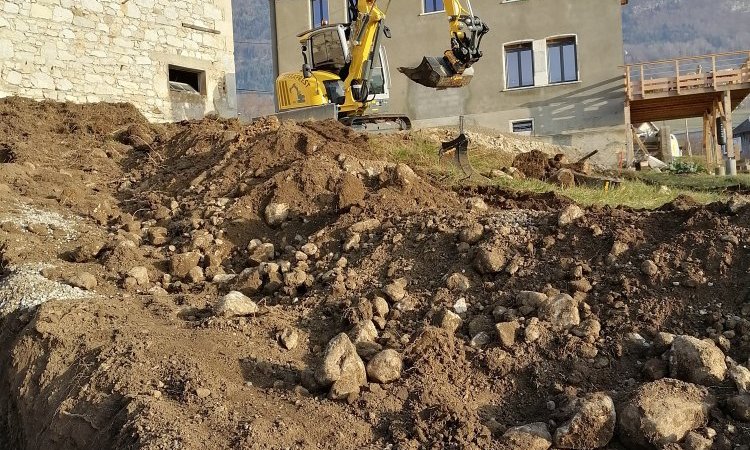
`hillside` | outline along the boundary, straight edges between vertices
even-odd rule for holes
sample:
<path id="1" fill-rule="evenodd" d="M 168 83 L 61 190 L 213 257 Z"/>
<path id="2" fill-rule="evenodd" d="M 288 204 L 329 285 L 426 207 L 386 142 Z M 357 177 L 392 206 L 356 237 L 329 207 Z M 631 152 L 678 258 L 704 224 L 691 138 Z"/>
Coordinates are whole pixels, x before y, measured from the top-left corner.
<path id="1" fill-rule="evenodd" d="M 641 61 L 747 49 L 750 45 L 750 29 L 747 25 L 750 20 L 750 3 L 745 0 L 716 0 L 708 2 L 703 0 L 631 0 L 629 6 L 624 8 L 623 23 L 627 62 Z"/>

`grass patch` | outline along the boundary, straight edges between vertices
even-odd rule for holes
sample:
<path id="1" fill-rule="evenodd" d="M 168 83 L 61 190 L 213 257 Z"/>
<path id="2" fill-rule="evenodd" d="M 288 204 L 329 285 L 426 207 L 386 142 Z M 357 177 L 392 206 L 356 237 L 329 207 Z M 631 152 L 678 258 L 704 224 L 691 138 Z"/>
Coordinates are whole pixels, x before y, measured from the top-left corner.
<path id="1" fill-rule="evenodd" d="M 597 188 L 581 186 L 570 189 L 562 189 L 557 186 L 538 180 L 527 179 L 523 180 L 504 178 L 489 180 L 493 184 L 509 190 L 537 193 L 555 191 L 570 198 L 581 205 L 597 205 L 624 206 L 639 209 L 654 209 L 672 201 L 680 195 L 686 195 L 701 203 L 708 203 L 721 200 L 730 186 L 745 185 L 750 189 L 750 176 L 732 177 L 716 177 L 704 174 L 676 175 L 665 173 L 660 174 L 643 172 L 624 180 L 621 186 L 607 190 Z M 373 157 L 399 163 L 405 163 L 449 187 L 467 183 L 464 174 L 451 163 L 452 156 L 446 156 L 441 161 L 438 157 L 439 145 L 422 137 L 413 135 L 385 135 L 371 141 Z M 469 148 L 469 158 L 474 169 L 479 173 L 486 174 L 492 170 L 510 166 L 513 160 L 513 154 L 481 148 Z"/>
<path id="2" fill-rule="evenodd" d="M 645 172 L 641 172 L 634 175 L 637 179 L 643 180 L 646 183 L 656 185 L 663 185 L 674 188 L 697 191 L 721 192 L 744 191 L 750 191 L 750 175 L 745 174 L 734 176 L 716 176 L 708 174 L 680 174 Z"/>

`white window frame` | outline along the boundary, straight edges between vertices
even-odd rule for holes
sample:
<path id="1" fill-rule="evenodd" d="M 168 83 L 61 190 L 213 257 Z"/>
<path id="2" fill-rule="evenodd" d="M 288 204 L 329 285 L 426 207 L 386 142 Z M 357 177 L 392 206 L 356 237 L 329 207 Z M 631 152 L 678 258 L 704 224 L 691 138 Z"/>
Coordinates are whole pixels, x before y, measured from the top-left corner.
<path id="1" fill-rule="evenodd" d="M 524 119 L 517 119 L 509 120 L 509 132 L 513 134 L 524 136 L 535 136 L 536 127 L 535 126 L 535 120 L 532 118 L 526 118 Z M 529 134 L 514 132 L 513 129 L 514 125 L 521 122 L 531 122 L 532 129 Z"/>
<path id="2" fill-rule="evenodd" d="M 421 11 L 420 16 L 425 15 L 429 15 L 440 14 L 445 12 L 445 1 L 452 1 L 450 0 L 443 0 L 443 9 L 441 10 L 432 11 L 428 12 L 425 11 L 425 1 L 427 0 L 420 0 L 421 6 Z"/>
<path id="3" fill-rule="evenodd" d="M 554 86 L 567 85 L 581 83 L 581 61 L 579 48 L 579 40 L 578 35 L 574 33 L 564 34 L 545 37 L 545 64 L 547 64 L 547 86 Z M 549 54 L 548 50 L 549 46 L 549 41 L 552 41 L 567 38 L 572 38 L 575 40 L 577 80 L 571 81 L 553 83 L 549 82 Z"/>
<path id="4" fill-rule="evenodd" d="M 502 44 L 502 64 L 503 70 L 502 79 L 503 91 L 514 91 L 537 88 L 536 81 L 535 79 L 534 82 L 535 84 L 531 86 L 519 87 L 507 87 L 507 58 L 506 47 L 511 46 L 525 44 L 532 44 L 532 70 L 535 70 L 534 63 L 534 54 L 533 49 L 534 39 L 525 39 L 516 41 L 508 42 Z M 534 76 L 534 73 L 531 74 Z"/>

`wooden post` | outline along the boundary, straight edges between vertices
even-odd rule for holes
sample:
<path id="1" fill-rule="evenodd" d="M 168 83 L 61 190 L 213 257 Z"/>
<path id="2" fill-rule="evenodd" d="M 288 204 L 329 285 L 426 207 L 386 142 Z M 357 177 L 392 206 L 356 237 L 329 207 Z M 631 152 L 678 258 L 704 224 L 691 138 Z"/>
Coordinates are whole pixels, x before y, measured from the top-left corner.
<path id="1" fill-rule="evenodd" d="M 711 134 L 709 113 L 704 111 L 703 122 L 703 146 L 704 154 L 706 158 L 707 166 L 712 167 L 713 165 L 713 153 L 712 149 L 710 145 L 710 132 Z"/>
<path id="2" fill-rule="evenodd" d="M 716 164 L 719 165 L 723 164 L 723 155 L 718 140 L 718 131 L 716 127 L 717 123 L 717 118 L 720 117 L 720 102 L 715 99 L 712 106 L 711 124 L 712 134 L 712 146 L 714 151 L 715 159 Z"/>
<path id="3" fill-rule="evenodd" d="M 631 120 L 630 102 L 629 99 L 626 99 L 624 110 L 625 121 L 626 129 L 626 162 L 627 168 L 631 168 L 635 158 L 634 155 L 634 143 L 633 130 Z"/>
<path id="4" fill-rule="evenodd" d="M 641 90 L 641 94 L 642 98 L 645 98 L 645 80 L 644 71 L 644 67 L 641 63 L 640 68 L 640 74 Z"/>
<path id="5" fill-rule="evenodd" d="M 712 74 L 713 88 L 716 89 L 717 85 L 716 70 L 716 55 L 712 56 Z"/>
<path id="6" fill-rule="evenodd" d="M 730 159 L 735 159 L 736 157 L 734 149 L 733 134 L 732 106 L 731 95 L 731 91 L 728 90 L 723 92 L 724 114 L 724 123 L 727 142 L 726 146 L 727 150 L 727 157 Z"/>
<path id="7" fill-rule="evenodd" d="M 626 69 L 625 73 L 626 81 L 626 99 L 629 100 L 632 98 L 632 89 L 631 70 L 631 66 L 627 65 L 625 69 Z"/>
<path id="8" fill-rule="evenodd" d="M 676 90 L 679 95 L 680 93 L 680 73 L 679 60 L 675 60 L 675 74 Z"/>

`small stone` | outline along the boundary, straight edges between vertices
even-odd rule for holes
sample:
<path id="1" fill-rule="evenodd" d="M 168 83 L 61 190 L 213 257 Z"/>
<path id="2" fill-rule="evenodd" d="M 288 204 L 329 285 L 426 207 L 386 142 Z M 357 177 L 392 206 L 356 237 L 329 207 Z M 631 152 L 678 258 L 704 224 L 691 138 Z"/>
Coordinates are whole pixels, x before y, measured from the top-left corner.
<path id="1" fill-rule="evenodd" d="M 93 260 L 97 257 L 104 247 L 105 243 L 101 241 L 93 241 L 88 243 L 77 248 L 71 255 L 73 261 L 78 263 L 89 262 Z"/>
<path id="2" fill-rule="evenodd" d="M 97 280 L 95 276 L 87 272 L 82 272 L 68 278 L 67 281 L 71 286 L 77 287 L 86 290 L 94 290 L 97 286 Z"/>
<path id="3" fill-rule="evenodd" d="M 145 286 L 149 284 L 149 279 L 148 268 L 141 266 L 131 268 L 127 273 L 127 276 L 134 279 L 138 286 Z"/>
<path id="4" fill-rule="evenodd" d="M 248 258 L 251 265 L 258 266 L 262 264 L 270 261 L 274 259 L 275 255 L 275 248 L 273 244 L 269 243 L 260 243 L 252 248 L 249 252 Z"/>
<path id="5" fill-rule="evenodd" d="M 531 307 L 535 309 L 541 308 L 545 306 L 549 303 L 549 299 L 547 295 L 543 293 L 539 292 L 529 291 L 520 291 L 517 296 L 517 299 L 522 305 Z"/>
<path id="6" fill-rule="evenodd" d="M 577 336 L 588 340 L 588 341 L 593 343 L 599 336 L 601 329 L 601 325 L 599 321 L 595 319 L 587 319 L 582 322 L 577 326 L 572 329 L 572 333 Z"/>
<path id="7" fill-rule="evenodd" d="M 495 326 L 500 342 L 504 348 L 511 349 L 515 344 L 518 333 L 521 327 L 520 323 L 517 320 L 512 322 L 505 322 L 496 324 Z"/>
<path id="8" fill-rule="evenodd" d="M 463 314 L 467 312 L 468 310 L 468 306 L 465 299 L 464 298 L 460 298 L 454 303 L 453 308 L 456 314 Z"/>
<path id="9" fill-rule="evenodd" d="M 199 264 L 201 255 L 197 252 L 189 252 L 173 255 L 170 259 L 170 272 L 173 277 L 180 278 L 184 278 L 188 276 L 191 270 Z"/>
<path id="10" fill-rule="evenodd" d="M 196 395 L 201 399 L 207 398 L 207 397 L 211 396 L 211 392 L 209 389 L 205 388 L 197 388 L 196 391 Z"/>
<path id="11" fill-rule="evenodd" d="M 471 339 L 470 344 L 473 347 L 480 348 L 490 343 L 491 339 L 488 333 L 484 332 L 480 332 Z"/>
<path id="12" fill-rule="evenodd" d="M 161 227 L 150 227 L 147 231 L 147 236 L 150 243 L 155 246 L 161 246 L 169 242 L 168 236 L 168 232 L 167 228 Z"/>
<path id="13" fill-rule="evenodd" d="M 188 279 L 193 283 L 197 283 L 201 282 L 205 280 L 205 277 L 204 272 L 202 268 L 198 266 L 194 266 L 196 267 L 191 268 L 188 274 Z"/>
<path id="14" fill-rule="evenodd" d="M 670 349 L 675 338 L 674 334 L 663 332 L 658 332 L 654 338 L 653 343 L 653 349 L 657 354 L 661 354 L 665 352 Z"/>
<path id="15" fill-rule="evenodd" d="M 275 226 L 280 224 L 288 219 L 289 213 L 289 205 L 282 203 L 271 203 L 266 206 L 265 211 L 265 219 L 267 224 L 271 226 Z"/>
<path id="16" fill-rule="evenodd" d="M 484 232 L 484 228 L 480 223 L 475 223 L 470 226 L 463 229 L 459 234 L 459 241 L 473 245 L 480 241 L 482 239 Z"/>
<path id="17" fill-rule="evenodd" d="M 571 281 L 569 284 L 570 287 L 573 292 L 579 292 L 586 293 L 590 292 L 593 288 L 590 282 L 585 278 L 580 279 Z"/>
<path id="18" fill-rule="evenodd" d="M 343 245 L 343 250 L 346 252 L 359 248 L 361 240 L 361 235 L 358 233 L 354 233 L 349 236 L 346 240 Z"/>
<path id="19" fill-rule="evenodd" d="M 592 449 L 606 446 L 613 437 L 616 423 L 616 415 L 614 402 L 609 396 L 603 393 L 595 393 L 582 400 L 578 406 L 577 411 L 571 419 L 556 430 L 554 437 L 554 446 L 564 449 Z"/>
<path id="20" fill-rule="evenodd" d="M 446 330 L 452 334 L 454 333 L 461 327 L 462 321 L 461 317 L 457 314 L 449 310 L 444 309 L 437 315 L 434 321 L 435 326 L 437 326 Z"/>
<path id="21" fill-rule="evenodd" d="M 379 317 L 386 318 L 390 310 L 388 302 L 383 298 L 378 296 L 374 298 L 372 303 L 373 307 L 374 314 Z"/>
<path id="22" fill-rule="evenodd" d="M 536 342 L 541 336 L 543 331 L 543 328 L 538 318 L 535 317 L 530 319 L 524 331 L 524 336 L 525 342 L 530 343 Z"/>
<path id="23" fill-rule="evenodd" d="M 367 380 L 365 365 L 357 353 L 356 348 L 345 333 L 340 333 L 328 343 L 322 363 L 316 372 L 316 380 L 324 387 L 330 386 L 334 387 L 329 394 L 334 398 L 342 398 L 351 393 L 359 393 L 359 387 L 364 385 Z M 337 382 L 339 386 L 332 386 Z"/>
<path id="24" fill-rule="evenodd" d="M 229 318 L 234 317 L 251 315 L 257 313 L 259 308 L 251 299 L 240 292 L 233 291 L 230 292 L 221 299 L 214 309 L 215 315 Z"/>
<path id="25" fill-rule="evenodd" d="M 494 274 L 502 271 L 506 264 L 506 257 L 504 251 L 497 249 L 480 249 L 477 254 L 474 260 L 474 266 L 478 273 L 483 274 Z"/>
<path id="26" fill-rule="evenodd" d="M 566 294 L 559 294 L 554 298 L 541 310 L 540 319 L 550 322 L 555 328 L 567 329 L 575 326 L 580 323 L 580 317 L 577 303 L 573 298 Z"/>
<path id="27" fill-rule="evenodd" d="M 658 274 L 659 270 L 658 266 L 651 260 L 645 260 L 641 266 L 641 272 L 645 275 L 649 277 L 653 277 Z"/>
<path id="28" fill-rule="evenodd" d="M 381 224 L 380 220 L 373 218 L 358 222 L 349 227 L 350 232 L 355 233 L 366 233 L 380 228 Z"/>
<path id="29" fill-rule="evenodd" d="M 501 439 L 502 449 L 515 450 L 548 450 L 552 445 L 552 437 L 545 423 L 539 422 L 517 427 L 509 428 L 503 435 Z"/>
<path id="30" fill-rule="evenodd" d="M 449 290 L 455 291 L 459 291 L 464 292 L 470 289 L 470 283 L 468 278 L 464 275 L 459 273 L 453 273 L 447 280 L 447 286 Z"/>
<path id="31" fill-rule="evenodd" d="M 289 328 L 285 328 L 277 334 L 277 338 L 280 343 L 285 349 L 289 350 L 293 350 L 298 344 L 299 337 L 298 333 L 295 329 Z"/>
<path id="32" fill-rule="evenodd" d="M 562 226 L 566 226 L 571 224 L 580 218 L 584 216 L 584 212 L 578 205 L 572 204 L 566 207 L 560 214 L 558 218 L 558 225 L 562 227 Z"/>
<path id="33" fill-rule="evenodd" d="M 383 289 L 383 293 L 391 299 L 391 301 L 396 302 L 403 300 L 406 295 L 406 291 L 405 288 L 408 283 L 406 279 L 402 278 L 389 284 Z"/>
<path id="34" fill-rule="evenodd" d="M 475 212 L 484 212 L 489 210 L 489 208 L 485 201 L 481 198 L 477 197 L 467 199 L 467 207 L 470 211 Z"/>
<path id="35" fill-rule="evenodd" d="M 318 252 L 318 248 L 316 244 L 312 243 L 307 243 L 301 247 L 301 251 L 308 256 L 313 256 L 317 254 Z"/>
<path id="36" fill-rule="evenodd" d="M 393 349 L 387 349 L 375 355 L 369 362 L 366 368 L 368 377 L 375 382 L 383 384 L 392 382 L 400 378 L 403 365 L 401 355 Z"/>
<path id="37" fill-rule="evenodd" d="M 375 341 L 378 337 L 378 332 L 372 320 L 363 320 L 353 327 L 349 334 L 353 343 L 358 344 L 361 342 L 371 342 Z"/>
<path id="38" fill-rule="evenodd" d="M 746 393 L 750 392 L 750 369 L 744 366 L 739 364 L 732 359 L 727 357 L 726 360 L 728 367 L 728 372 L 729 377 L 736 385 L 740 393 Z"/>

